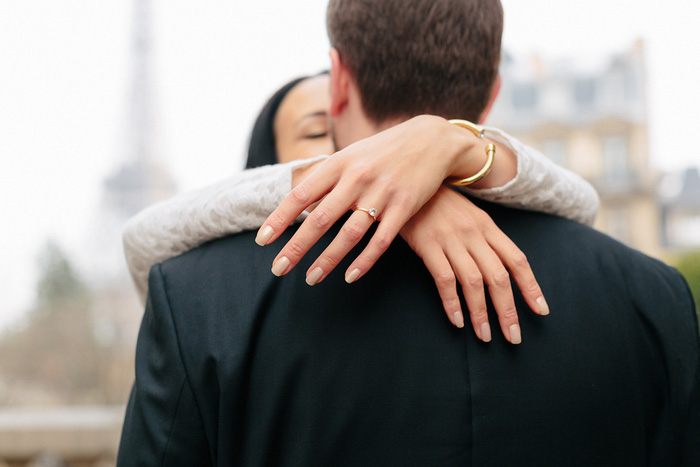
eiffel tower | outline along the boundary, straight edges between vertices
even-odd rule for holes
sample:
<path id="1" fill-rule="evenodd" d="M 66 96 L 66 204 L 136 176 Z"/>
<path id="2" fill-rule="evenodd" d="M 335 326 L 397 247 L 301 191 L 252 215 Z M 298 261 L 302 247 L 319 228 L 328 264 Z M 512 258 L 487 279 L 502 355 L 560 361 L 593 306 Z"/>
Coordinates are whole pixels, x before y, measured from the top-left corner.
<path id="1" fill-rule="evenodd" d="M 151 51 L 152 53 L 151 17 L 152 11 L 151 0 L 133 0 L 132 73 L 126 136 L 126 152 L 122 163 L 113 174 L 104 181 L 104 208 L 110 210 L 117 222 L 123 223 L 146 206 L 171 196 L 175 193 L 176 187 L 168 171 L 159 162 L 156 153 L 154 130 Z"/>
<path id="2" fill-rule="evenodd" d="M 172 196 L 177 190 L 169 171 L 162 165 L 157 149 L 154 128 L 154 96 L 152 90 L 152 0 L 133 0 L 133 10 L 130 92 L 128 101 L 124 151 L 120 156 L 121 161 L 103 183 L 103 194 L 94 236 L 95 248 L 92 261 L 93 281 L 96 293 L 93 313 L 95 334 L 105 345 L 124 349 L 129 359 L 134 347 L 136 335 L 143 311 L 128 273 L 122 245 L 121 232 L 126 221 L 147 206 Z"/>

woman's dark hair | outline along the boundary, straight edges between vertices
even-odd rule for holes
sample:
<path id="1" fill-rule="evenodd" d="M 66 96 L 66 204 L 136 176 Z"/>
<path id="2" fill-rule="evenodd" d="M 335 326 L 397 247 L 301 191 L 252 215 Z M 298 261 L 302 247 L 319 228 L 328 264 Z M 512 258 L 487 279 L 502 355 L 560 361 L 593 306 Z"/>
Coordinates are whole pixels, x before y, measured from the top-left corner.
<path id="1" fill-rule="evenodd" d="M 276 147 L 276 140 L 274 130 L 274 120 L 280 105 L 289 92 L 298 84 L 307 79 L 318 76 L 326 75 L 330 72 L 326 70 L 315 75 L 307 76 L 294 79 L 277 90 L 264 106 L 260 112 L 254 124 L 248 146 L 248 153 L 245 168 L 249 169 L 278 163 Z"/>
<path id="2" fill-rule="evenodd" d="M 247 159 L 245 168 L 248 169 L 278 163 L 276 148 L 276 142 L 274 130 L 274 120 L 279 107 L 281 103 L 286 96 L 295 86 L 309 77 L 302 77 L 293 80 L 282 87 L 271 97 L 262 109 L 257 118 L 254 125 L 249 142 Z"/>

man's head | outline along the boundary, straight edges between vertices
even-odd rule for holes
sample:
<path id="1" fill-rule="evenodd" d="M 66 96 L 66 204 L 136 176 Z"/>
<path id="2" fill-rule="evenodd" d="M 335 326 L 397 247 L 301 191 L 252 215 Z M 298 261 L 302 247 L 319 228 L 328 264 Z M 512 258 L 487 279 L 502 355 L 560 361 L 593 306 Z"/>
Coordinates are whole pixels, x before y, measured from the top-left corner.
<path id="1" fill-rule="evenodd" d="M 497 80 L 503 22 L 502 8 L 499 0 L 330 0 L 327 13 L 327 28 L 332 50 L 332 95 L 331 116 L 335 118 L 336 136 L 341 147 L 368 134 L 360 134 L 373 125 L 375 131 L 419 114 L 428 113 L 450 118 L 466 118 L 478 122 L 491 102 L 492 91 Z M 357 121 L 358 115 L 364 117 L 370 125 L 362 125 Z"/>

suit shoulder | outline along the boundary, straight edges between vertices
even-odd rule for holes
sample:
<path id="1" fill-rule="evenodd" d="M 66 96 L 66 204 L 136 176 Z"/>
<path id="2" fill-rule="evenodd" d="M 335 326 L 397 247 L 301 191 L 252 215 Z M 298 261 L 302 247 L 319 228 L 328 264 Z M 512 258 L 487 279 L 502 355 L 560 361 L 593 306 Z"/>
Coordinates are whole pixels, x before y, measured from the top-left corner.
<path id="1" fill-rule="evenodd" d="M 254 242 L 255 236 L 253 232 L 243 232 L 237 234 L 215 239 L 167 260 L 162 263 L 162 269 L 164 274 L 171 274 L 177 271 L 188 271 L 189 274 L 202 268 L 209 268 L 216 267 L 231 260 L 231 258 L 235 258 L 237 262 L 258 256 L 256 249 L 261 249 Z"/>
<path id="2" fill-rule="evenodd" d="M 159 268 L 166 293 L 174 303 L 196 307 L 206 306 L 211 308 L 216 304 L 227 300 L 225 295 L 232 294 L 241 297 L 245 294 L 256 296 L 262 294 L 274 277 L 270 272 L 270 268 L 279 248 L 261 247 L 254 243 L 255 232 L 244 232 L 214 240 L 161 263 Z"/>

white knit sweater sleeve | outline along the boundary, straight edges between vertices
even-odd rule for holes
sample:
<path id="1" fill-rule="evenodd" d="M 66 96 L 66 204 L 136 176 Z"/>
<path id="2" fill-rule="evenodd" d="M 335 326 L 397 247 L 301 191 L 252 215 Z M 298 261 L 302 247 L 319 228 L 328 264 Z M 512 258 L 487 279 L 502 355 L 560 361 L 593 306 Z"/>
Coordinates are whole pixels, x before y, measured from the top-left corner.
<path id="1" fill-rule="evenodd" d="M 482 199 L 508 206 L 553 214 L 590 225 L 594 223 L 599 207 L 599 197 L 594 188 L 580 176 L 556 164 L 536 150 L 522 143 L 499 129 L 486 127 L 487 136 L 509 147 L 517 156 L 517 174 L 511 181 L 500 187 L 485 189 L 474 189 L 464 188 L 465 192 Z"/>
<path id="2" fill-rule="evenodd" d="M 141 301 L 145 304 L 149 271 L 153 265 L 197 247 L 210 240 L 243 231 L 258 228 L 291 190 L 293 169 L 306 166 L 329 157 L 320 156 L 315 158 L 268 166 L 240 172 L 220 182 L 199 190 L 183 194 L 148 207 L 129 220 L 123 229 L 123 242 L 127 264 Z"/>
<path id="3" fill-rule="evenodd" d="M 145 303 L 149 270 L 153 265 L 185 252 L 213 239 L 243 231 L 260 227 L 269 214 L 278 206 L 291 189 L 292 170 L 324 159 L 329 156 L 320 156 L 316 158 L 246 170 L 208 187 L 178 196 L 147 208 L 128 221 L 124 228 L 123 237 L 126 260 L 140 298 Z M 497 129 L 487 128 L 490 137 L 510 147 L 517 157 L 517 176 L 504 186 L 490 189 L 464 189 L 469 193 L 480 198 L 509 206 L 551 213 L 589 224 L 593 223 L 599 203 L 596 191 L 580 177 L 558 166 L 538 152 Z"/>

